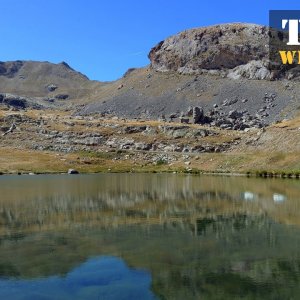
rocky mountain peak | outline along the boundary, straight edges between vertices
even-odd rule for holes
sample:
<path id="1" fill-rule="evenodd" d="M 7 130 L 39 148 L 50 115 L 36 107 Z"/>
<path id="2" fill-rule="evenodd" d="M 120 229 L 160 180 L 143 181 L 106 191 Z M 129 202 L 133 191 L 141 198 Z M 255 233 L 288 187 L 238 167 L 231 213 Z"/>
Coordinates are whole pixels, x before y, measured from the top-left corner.
<path id="1" fill-rule="evenodd" d="M 85 96 L 90 86 L 94 85 L 86 76 L 70 67 L 66 62 L 63 62 L 56 64 L 45 61 L 24 61 L 19 60 L 15 61 L 0 62 L 0 94 L 13 94 L 16 100 L 20 96 L 27 98 L 34 98 L 39 97 L 47 100 L 47 105 L 49 98 L 52 102 L 58 100 L 68 100 Z"/>
<path id="2" fill-rule="evenodd" d="M 21 61 L 17 60 L 19 61 L 5 62 L 0 62 L 0 76 L 5 76 L 9 78 L 15 77 L 14 76 L 19 70 L 23 65 L 24 63 L 25 62 Z"/>
<path id="3" fill-rule="evenodd" d="M 172 36 L 161 42 L 152 48 L 148 56 L 151 62 L 151 65 L 154 70 L 163 72 L 174 71 L 184 74 L 192 74 L 199 73 L 200 70 L 223 70 L 234 69 L 235 67 L 247 64 L 252 61 L 261 61 L 268 58 L 268 27 L 252 24 L 234 23 L 232 24 L 225 24 L 206 27 L 187 30 Z"/>

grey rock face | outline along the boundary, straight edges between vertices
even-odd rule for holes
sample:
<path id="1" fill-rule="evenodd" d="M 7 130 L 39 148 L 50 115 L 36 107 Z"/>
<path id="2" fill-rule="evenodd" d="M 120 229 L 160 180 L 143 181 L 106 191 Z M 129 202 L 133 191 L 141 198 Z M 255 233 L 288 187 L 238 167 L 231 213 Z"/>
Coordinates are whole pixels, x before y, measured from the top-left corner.
<path id="1" fill-rule="evenodd" d="M 227 24 L 188 30 L 172 36 L 161 42 L 152 49 L 149 54 L 151 65 L 155 70 L 163 72 L 170 71 L 175 71 L 185 74 L 192 74 L 199 73 L 200 69 L 211 70 L 233 69 L 238 66 L 247 64 L 252 61 L 257 61 L 268 57 L 268 31 L 267 27 L 251 24 L 234 23 L 236 24 Z"/>

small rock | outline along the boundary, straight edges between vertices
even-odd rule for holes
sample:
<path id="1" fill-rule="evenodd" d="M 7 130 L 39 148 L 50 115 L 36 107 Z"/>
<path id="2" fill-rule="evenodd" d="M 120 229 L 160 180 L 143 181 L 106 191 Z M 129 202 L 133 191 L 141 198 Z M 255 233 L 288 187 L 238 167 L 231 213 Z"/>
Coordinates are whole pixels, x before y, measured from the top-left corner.
<path id="1" fill-rule="evenodd" d="M 55 97 L 56 99 L 61 100 L 65 100 L 70 97 L 69 96 L 68 94 L 67 94 L 57 94 Z"/>
<path id="2" fill-rule="evenodd" d="M 59 87 L 53 84 L 51 84 L 47 86 L 48 91 L 51 92 L 55 91 L 55 90 Z"/>
<path id="3" fill-rule="evenodd" d="M 181 117 L 180 119 L 180 123 L 184 124 L 188 124 L 189 122 L 189 118 L 187 118 Z"/>
<path id="4" fill-rule="evenodd" d="M 77 170 L 73 169 L 69 169 L 68 172 L 69 176 L 70 175 L 80 174 L 79 173 Z"/>

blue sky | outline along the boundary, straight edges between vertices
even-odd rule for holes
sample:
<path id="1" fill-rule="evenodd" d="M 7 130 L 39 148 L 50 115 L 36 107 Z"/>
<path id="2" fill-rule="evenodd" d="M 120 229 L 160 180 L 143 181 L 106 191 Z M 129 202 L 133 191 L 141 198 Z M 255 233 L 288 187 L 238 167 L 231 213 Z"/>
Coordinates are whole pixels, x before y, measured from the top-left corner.
<path id="1" fill-rule="evenodd" d="M 268 10 L 273 9 L 300 9 L 299 0 L 284 1 L 274 0 L 253 0 L 249 1 L 233 0 L 216 0 L 212 1 L 194 0 L 177 1 L 165 0 L 153 0 L 149 1 L 137 0 L 112 0 L 108 1 L 94 0 L 0 0 L 0 18 L 1 38 L 0 61 L 17 60 L 30 60 L 49 61 L 55 63 L 65 61 L 75 69 L 85 74 L 91 79 L 105 81 L 117 79 L 130 67 L 140 67 L 149 64 L 147 56 L 150 49 L 160 41 L 169 36 L 185 29 L 228 22 L 246 22 L 264 24 L 268 24 Z"/>

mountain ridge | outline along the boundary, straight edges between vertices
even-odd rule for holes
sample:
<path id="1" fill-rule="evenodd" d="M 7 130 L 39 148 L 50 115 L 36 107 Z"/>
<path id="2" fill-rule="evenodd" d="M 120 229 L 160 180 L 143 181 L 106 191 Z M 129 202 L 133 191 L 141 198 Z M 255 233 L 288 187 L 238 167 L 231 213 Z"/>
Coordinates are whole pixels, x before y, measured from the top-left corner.
<path id="1" fill-rule="evenodd" d="M 273 76 L 267 68 L 266 61 L 265 39 L 261 38 L 259 31 L 266 37 L 265 29 L 257 25 L 230 24 L 197 29 L 169 37 L 157 47 L 152 48 L 150 65 L 142 68 L 129 69 L 122 78 L 112 82 L 91 81 L 65 63 L 29 62 L 19 61 L 0 64 L 0 105 L 1 157 L 0 172 L 6 173 L 41 172 L 64 172 L 70 168 L 83 172 L 157 171 L 176 172 L 229 172 L 269 174 L 288 174 L 299 177 L 300 129 L 299 75 L 297 70 L 289 70 Z M 245 45 L 252 42 L 251 32 L 255 35 L 259 51 L 254 48 L 245 49 Z M 243 50 L 247 52 L 237 63 L 232 59 Z M 230 55 L 226 66 L 216 65 L 217 61 L 225 62 Z M 230 46 L 224 36 L 235 42 Z M 204 69 L 211 60 L 212 69 Z M 219 60 L 223 52 L 224 46 L 227 54 Z M 210 48 L 210 40 L 214 40 Z"/>
<path id="2" fill-rule="evenodd" d="M 265 125 L 293 116 L 297 105 L 296 100 L 298 92 L 297 81 L 297 75 L 290 81 L 285 77 L 281 77 L 276 80 L 271 75 L 266 63 L 268 52 L 267 38 L 269 33 L 267 26 L 244 23 L 228 23 L 204 27 L 189 29 L 169 37 L 152 48 L 149 53 L 150 65 L 143 68 L 129 69 L 122 78 L 112 82 L 91 81 L 84 75 L 71 68 L 67 63 L 53 64 L 46 62 L 20 61 L 12 62 L 0 62 L 0 93 L 6 93 L 21 96 L 36 97 L 40 104 L 47 107 L 51 101 L 51 107 L 73 110 L 80 115 L 97 114 L 129 118 L 144 118 L 148 119 L 167 118 L 175 114 L 177 119 L 185 114 L 189 107 L 201 107 L 205 113 L 211 114 L 214 108 L 219 107 L 225 116 L 232 110 L 245 111 L 264 120 Z M 275 94 L 276 101 L 271 108 L 264 101 L 264 96 Z M 223 106 L 224 102 L 233 104 Z"/>

